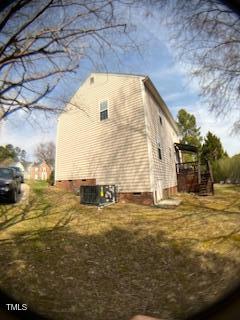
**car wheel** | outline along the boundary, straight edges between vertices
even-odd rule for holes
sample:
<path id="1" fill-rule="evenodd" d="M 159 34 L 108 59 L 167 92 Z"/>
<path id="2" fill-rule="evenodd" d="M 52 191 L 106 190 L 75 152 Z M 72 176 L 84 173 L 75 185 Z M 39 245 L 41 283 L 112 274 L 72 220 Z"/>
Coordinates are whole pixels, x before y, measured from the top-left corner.
<path id="1" fill-rule="evenodd" d="M 16 203 L 17 201 L 17 191 L 15 190 L 13 190 L 10 198 L 11 203 Z"/>

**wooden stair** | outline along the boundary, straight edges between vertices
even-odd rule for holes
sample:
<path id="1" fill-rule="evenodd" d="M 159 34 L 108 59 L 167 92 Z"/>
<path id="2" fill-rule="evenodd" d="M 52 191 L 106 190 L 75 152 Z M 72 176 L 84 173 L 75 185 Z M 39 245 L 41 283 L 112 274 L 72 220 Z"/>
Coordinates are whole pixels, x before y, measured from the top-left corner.
<path id="1" fill-rule="evenodd" d="M 199 195 L 204 196 L 206 196 L 210 194 L 211 193 L 212 195 L 212 190 L 210 190 L 209 181 L 210 183 L 210 174 L 208 173 L 203 173 L 205 174 L 201 174 L 201 181 L 199 185 Z"/>
<path id="2" fill-rule="evenodd" d="M 176 164 L 177 181 L 178 187 L 178 192 L 190 192 L 196 193 L 202 196 L 210 195 L 214 195 L 214 183 L 212 171 L 210 162 L 206 160 L 203 164 L 199 161 L 180 163 Z"/>

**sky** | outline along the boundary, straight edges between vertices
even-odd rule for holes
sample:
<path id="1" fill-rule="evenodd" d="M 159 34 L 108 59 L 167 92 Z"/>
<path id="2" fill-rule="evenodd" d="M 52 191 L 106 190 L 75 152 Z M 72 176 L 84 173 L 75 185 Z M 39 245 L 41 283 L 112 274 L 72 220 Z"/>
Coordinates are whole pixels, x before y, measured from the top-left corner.
<path id="1" fill-rule="evenodd" d="M 220 137 L 224 148 L 230 156 L 240 152 L 239 136 L 231 135 L 231 132 L 234 115 L 232 114 L 227 117 L 220 117 L 216 118 L 214 114 L 209 111 L 207 106 L 198 95 L 200 91 L 197 81 L 190 79 L 187 72 L 188 67 L 181 64 L 173 55 L 173 49 L 169 44 L 169 34 L 167 28 L 159 22 L 160 17 L 156 14 L 146 18 L 143 12 L 132 17 L 132 23 L 138 26 L 135 32 L 136 41 L 140 43 L 140 53 L 131 51 L 120 55 L 120 64 L 111 54 L 105 57 L 104 63 L 109 72 L 115 72 L 145 74 L 149 76 L 173 115 L 176 119 L 177 112 L 182 108 L 195 115 L 197 120 L 197 124 L 201 129 L 202 136 L 205 136 L 208 130 Z M 37 144 L 41 142 L 55 141 L 57 121 L 57 117 L 53 116 L 46 118 L 42 115 L 38 113 L 32 113 L 30 120 L 24 112 L 19 112 L 9 117 L 3 124 L 0 130 L 0 145 L 10 143 L 27 151 L 28 160 L 34 160 L 34 150 Z M 83 60 L 80 64 L 80 68 L 75 75 L 68 75 L 61 82 L 54 94 L 55 98 L 63 92 L 66 92 L 69 98 L 73 95 L 90 72 L 99 71 L 91 64 L 87 61 Z"/>

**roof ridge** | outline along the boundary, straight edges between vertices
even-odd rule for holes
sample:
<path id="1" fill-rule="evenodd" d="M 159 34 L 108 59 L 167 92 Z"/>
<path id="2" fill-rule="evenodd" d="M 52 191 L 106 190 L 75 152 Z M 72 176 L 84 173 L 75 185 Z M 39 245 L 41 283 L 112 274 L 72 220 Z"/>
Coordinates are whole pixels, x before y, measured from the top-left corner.
<path id="1" fill-rule="evenodd" d="M 90 75 L 93 74 L 102 74 L 117 75 L 128 76 L 143 77 L 147 77 L 147 75 L 143 74 L 128 73 L 126 72 L 127 73 L 121 72 L 96 72 L 98 71 L 94 72 L 94 71 L 90 73 Z"/>

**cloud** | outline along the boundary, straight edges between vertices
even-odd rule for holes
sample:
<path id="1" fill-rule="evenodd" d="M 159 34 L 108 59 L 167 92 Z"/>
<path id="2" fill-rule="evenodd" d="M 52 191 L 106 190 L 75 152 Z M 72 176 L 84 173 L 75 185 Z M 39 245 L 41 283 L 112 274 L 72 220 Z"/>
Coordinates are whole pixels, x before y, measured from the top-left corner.
<path id="1" fill-rule="evenodd" d="M 188 93 L 186 91 L 182 91 L 180 92 L 174 92 L 169 94 L 165 94 L 164 96 L 164 100 L 168 102 L 169 103 L 171 103 L 171 101 L 180 101 L 178 100 L 184 97 L 188 96 Z"/>
<path id="2" fill-rule="evenodd" d="M 182 70 L 175 64 L 170 64 L 172 65 L 167 65 L 163 66 L 160 68 L 156 70 L 156 69 L 151 72 L 151 77 L 155 79 L 156 80 L 162 80 L 168 77 L 176 76 L 176 74 L 180 75 L 182 74 Z"/>
<path id="3" fill-rule="evenodd" d="M 174 38 L 172 37 L 170 28 L 166 24 L 166 19 L 164 19 L 164 13 L 159 10 L 153 11 L 149 17 L 150 18 L 146 18 L 144 10 L 139 10 L 137 14 L 134 17 L 134 21 L 145 35 L 145 37 L 149 39 L 146 46 L 151 46 L 149 53 L 157 47 L 159 51 L 159 60 L 157 64 L 159 64 L 160 68 L 149 70 L 150 75 L 155 81 L 166 80 L 166 78 L 181 77 L 183 86 L 187 89 L 196 94 L 200 94 L 200 89 L 198 79 L 190 77 L 190 73 L 194 70 L 194 66 L 186 61 L 181 60 L 178 56 L 178 50 L 175 48 L 179 45 L 174 43 Z M 165 63 L 162 66 L 161 63 Z"/>

